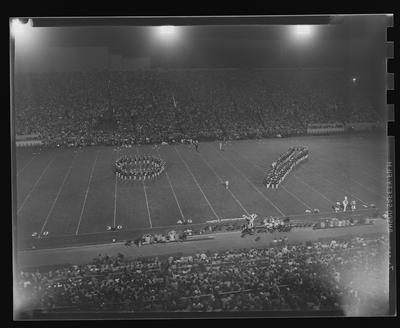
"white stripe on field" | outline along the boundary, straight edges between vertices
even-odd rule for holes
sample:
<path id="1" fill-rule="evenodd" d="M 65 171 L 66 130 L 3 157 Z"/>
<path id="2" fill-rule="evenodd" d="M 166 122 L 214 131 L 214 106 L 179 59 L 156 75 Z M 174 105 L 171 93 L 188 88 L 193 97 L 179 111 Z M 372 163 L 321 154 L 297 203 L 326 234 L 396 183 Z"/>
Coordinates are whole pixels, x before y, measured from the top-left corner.
<path id="1" fill-rule="evenodd" d="M 341 188 L 337 187 L 335 183 L 326 178 L 321 175 L 314 172 L 312 172 L 312 174 L 316 175 L 325 180 L 329 183 L 333 185 L 334 188 L 341 191 L 346 193 L 350 196 L 358 200 L 362 203 L 366 205 L 368 205 L 368 203 L 364 201 L 347 191 Z M 311 171 L 307 169 L 304 167 L 302 167 L 302 169 L 311 173 Z"/>
<path id="2" fill-rule="evenodd" d="M 173 146 L 178 155 L 186 167 L 186 168 L 191 175 L 195 182 L 197 186 L 201 192 L 214 215 L 218 220 L 220 220 L 219 216 L 217 214 L 206 196 L 198 182 L 194 175 L 188 166 L 186 162 L 178 151 L 175 146 Z"/>
<path id="3" fill-rule="evenodd" d="M 225 161 L 244 177 L 253 188 L 268 202 L 283 216 L 286 216 L 279 207 L 274 204 L 268 197 L 257 188 L 242 172 L 242 171 L 237 168 L 231 161 L 226 159 L 223 155 L 219 154 Z"/>
<path id="4" fill-rule="evenodd" d="M 342 170 L 343 168 L 341 164 L 343 163 L 339 162 L 332 157 L 329 157 L 332 159 L 325 160 L 321 155 L 316 158 L 314 157 L 317 161 L 324 162 L 325 162 L 331 165 L 335 165 L 338 169 Z M 364 167 L 357 166 L 357 170 L 359 173 L 364 175 L 368 177 L 368 178 L 376 181 L 379 182 L 379 178 L 377 178 L 373 176 L 368 172 L 368 174 Z M 350 158 L 345 159 L 347 160 L 354 163 L 354 159 Z M 377 171 L 381 171 L 381 169 L 376 169 L 377 172 L 383 174 L 382 173 Z M 318 153 L 318 152 L 314 150 L 313 152 Z M 351 180 L 355 181 L 354 179 L 350 178 Z M 356 162 L 357 165 L 360 162 Z"/>
<path id="5" fill-rule="evenodd" d="M 73 164 L 76 158 L 76 154 L 75 154 L 71 163 L 63 180 L 61 185 L 60 186 L 56 196 L 49 211 L 41 228 L 40 233 L 41 234 L 42 234 L 47 223 L 49 218 L 50 218 L 51 214 L 53 211 L 56 203 L 61 193 L 65 183 L 70 174 L 72 167 Z"/>
<path id="6" fill-rule="evenodd" d="M 21 169 L 17 172 L 17 176 L 18 178 L 19 174 L 21 174 L 26 167 L 31 163 L 34 158 L 34 156 L 32 156 L 32 157 Z"/>
<path id="7" fill-rule="evenodd" d="M 263 173 L 265 173 L 265 169 L 263 168 L 259 165 L 255 164 L 242 155 L 238 152 L 236 150 L 232 149 L 232 151 L 233 151 L 240 156 L 245 160 L 251 164 L 257 169 L 261 171 Z M 288 193 L 293 197 L 296 199 L 306 207 L 309 209 L 313 209 L 303 201 L 300 199 L 294 194 L 288 190 L 282 185 L 281 187 Z"/>
<path id="8" fill-rule="evenodd" d="M 250 214 L 244 207 L 241 203 L 229 188 L 228 187 L 228 191 L 237 203 L 243 210 L 247 215 L 251 215 Z M 202 159 L 213 172 L 215 175 L 221 182 L 222 183 L 224 182 L 219 176 L 216 172 L 211 166 L 199 152 L 199 155 Z"/>
<path id="9" fill-rule="evenodd" d="M 304 184 L 317 193 L 326 200 L 332 205 L 336 203 L 336 202 L 327 198 L 327 197 L 317 190 L 301 179 L 294 174 L 293 175 L 294 177 L 302 183 Z"/>
<path id="10" fill-rule="evenodd" d="M 152 224 L 150 212 L 149 207 L 147 195 L 146 188 L 144 182 L 144 180 L 142 180 L 142 183 L 144 191 L 146 203 L 147 208 L 148 216 L 150 227 L 151 228 L 152 228 Z M 138 156 L 139 154 L 140 156 L 138 148 L 136 148 Z"/>
<path id="11" fill-rule="evenodd" d="M 115 177 L 115 182 L 114 199 L 114 205 L 113 222 L 113 227 L 117 226 L 116 225 L 116 211 L 117 195 L 117 181 L 118 181 L 117 177 L 117 173 L 116 172 L 114 173 Z"/>
<path id="12" fill-rule="evenodd" d="M 42 178 L 45 173 L 50 165 L 54 160 L 56 156 L 54 156 L 49 162 L 42 172 L 41 174 L 28 194 L 25 198 L 20 207 L 17 211 L 17 214 L 21 211 L 25 204 L 25 203 L 32 193 L 33 191 L 36 187 L 39 182 Z"/>
<path id="13" fill-rule="evenodd" d="M 98 156 L 100 151 L 97 151 L 94 163 L 93 164 L 90 174 L 90 175 L 87 187 L 85 194 L 84 200 L 80 215 L 76 231 L 75 230 L 75 235 L 78 235 L 78 233 L 80 226 L 82 218 L 86 203 L 87 197 L 91 182 L 93 173 L 97 160 Z"/>
<path id="14" fill-rule="evenodd" d="M 290 194 L 290 195 L 296 199 L 306 207 L 311 210 L 312 210 L 312 208 L 299 198 L 293 193 L 291 192 L 286 188 L 283 185 L 281 186 L 283 190 Z"/>
<path id="15" fill-rule="evenodd" d="M 176 202 L 182 218 L 185 220 L 186 220 L 183 213 L 178 200 L 176 195 L 171 181 L 167 172 L 165 171 L 167 179 L 171 189 Z M 157 152 L 160 157 L 160 154 L 157 148 Z"/>

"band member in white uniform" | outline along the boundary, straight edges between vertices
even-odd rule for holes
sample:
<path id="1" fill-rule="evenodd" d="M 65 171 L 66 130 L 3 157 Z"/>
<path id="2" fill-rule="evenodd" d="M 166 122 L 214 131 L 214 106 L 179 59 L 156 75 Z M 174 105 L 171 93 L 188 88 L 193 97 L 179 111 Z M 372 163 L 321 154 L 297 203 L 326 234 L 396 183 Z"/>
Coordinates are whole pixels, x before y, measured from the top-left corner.
<path id="1" fill-rule="evenodd" d="M 347 200 L 347 196 L 346 195 L 343 201 L 343 211 L 345 212 L 349 203 L 348 198 Z"/>

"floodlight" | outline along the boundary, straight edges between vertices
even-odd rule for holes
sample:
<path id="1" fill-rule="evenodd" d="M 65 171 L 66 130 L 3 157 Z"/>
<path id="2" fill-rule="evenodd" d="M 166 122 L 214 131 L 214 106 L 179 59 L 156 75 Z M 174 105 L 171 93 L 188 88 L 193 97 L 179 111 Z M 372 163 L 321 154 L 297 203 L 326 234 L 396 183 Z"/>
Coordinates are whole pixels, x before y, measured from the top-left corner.
<path id="1" fill-rule="evenodd" d="M 30 19 L 25 22 L 27 23 L 25 23 L 20 19 L 16 18 L 11 21 L 11 26 L 10 31 L 12 36 L 15 37 L 19 37 L 24 36 L 29 29 L 30 28 L 32 27 L 32 20 Z"/>
<path id="2" fill-rule="evenodd" d="M 176 29 L 175 26 L 168 25 L 164 26 L 160 26 L 160 30 L 159 28 L 160 34 L 165 35 L 172 35 L 176 33 Z"/>
<path id="3" fill-rule="evenodd" d="M 303 36 L 307 36 L 311 34 L 311 26 L 309 25 L 297 25 L 295 30 L 297 35 Z"/>
<path id="4" fill-rule="evenodd" d="M 171 41 L 172 42 L 176 43 L 181 37 L 181 33 L 180 29 L 176 26 L 166 25 L 162 26 L 158 26 L 155 31 L 156 31 L 156 39 L 163 44 L 171 44 Z"/>

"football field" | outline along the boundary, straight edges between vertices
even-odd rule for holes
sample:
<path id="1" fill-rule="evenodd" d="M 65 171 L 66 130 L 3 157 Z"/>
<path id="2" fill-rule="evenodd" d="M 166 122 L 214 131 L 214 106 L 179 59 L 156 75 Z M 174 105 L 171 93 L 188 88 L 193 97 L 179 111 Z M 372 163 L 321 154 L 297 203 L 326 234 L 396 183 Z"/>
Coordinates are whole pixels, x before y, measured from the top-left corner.
<path id="1" fill-rule="evenodd" d="M 172 226 L 181 218 L 190 219 L 195 223 L 202 223 L 211 220 L 240 217 L 244 214 L 256 213 L 260 216 L 288 216 L 304 214 L 306 210 L 318 208 L 321 213 L 332 211 L 332 205 L 346 196 L 351 200 L 356 200 L 358 209 L 374 203 L 382 212 L 386 210 L 386 166 L 388 155 L 387 139 L 381 135 L 343 135 L 339 136 L 302 137 L 235 141 L 228 144 L 220 152 L 218 142 L 200 142 L 198 153 L 187 145 L 166 145 L 155 151 L 150 144 L 121 149 L 105 146 L 45 150 L 17 149 L 15 168 L 15 194 L 16 234 L 19 240 L 29 239 L 34 232 L 42 235 L 46 233 L 48 238 L 81 238 L 85 236 L 95 239 L 97 234 L 107 233 L 107 226 L 122 226 L 121 232 Z M 154 181 L 127 183 L 116 180 L 112 167 L 116 159 L 123 154 L 134 155 L 138 153 L 158 156 L 166 161 L 166 172 Z M 290 147 L 296 145 L 309 146 L 309 159 L 292 171 L 278 189 L 266 189 L 261 182 L 273 161 Z M 221 183 L 229 179 L 229 190 Z"/>

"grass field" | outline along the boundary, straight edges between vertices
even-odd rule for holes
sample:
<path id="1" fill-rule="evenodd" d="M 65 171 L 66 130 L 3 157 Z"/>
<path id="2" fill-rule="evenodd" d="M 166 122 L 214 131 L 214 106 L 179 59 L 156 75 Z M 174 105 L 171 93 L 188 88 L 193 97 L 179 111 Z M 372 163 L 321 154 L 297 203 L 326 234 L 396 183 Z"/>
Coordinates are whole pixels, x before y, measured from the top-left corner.
<path id="1" fill-rule="evenodd" d="M 199 154 L 186 145 L 162 146 L 158 153 L 150 146 L 140 146 L 118 150 L 113 147 L 99 146 L 80 149 L 59 149 L 47 150 L 37 153 L 32 149 L 18 149 L 16 156 L 16 185 L 17 235 L 19 239 L 29 238 L 33 232 L 42 233 L 47 231 L 49 237 L 92 235 L 105 232 L 107 226 L 122 225 L 124 231 L 175 225 L 180 217 L 192 219 L 193 223 L 201 223 L 208 220 L 239 217 L 247 213 L 281 216 L 304 214 L 306 209 L 318 208 L 322 212 L 329 212 L 333 203 L 347 195 L 350 200 L 355 199 L 361 209 L 363 204 L 373 203 L 383 211 L 386 209 L 386 168 L 388 149 L 387 139 L 383 136 L 342 135 L 336 136 L 306 137 L 237 141 L 226 146 L 224 151 L 219 151 L 217 142 L 200 143 Z M 136 153 L 149 153 L 163 158 L 167 163 L 166 173 L 153 182 L 129 184 L 116 181 L 111 166 L 119 155 Z M 266 189 L 261 182 L 272 161 L 293 145 L 307 145 L 310 150 L 310 158 L 291 173 L 278 190 Z M 227 191 L 222 184 L 222 180 L 229 180 L 230 187 Z"/>

